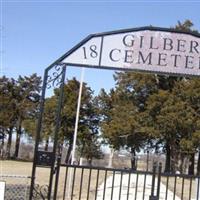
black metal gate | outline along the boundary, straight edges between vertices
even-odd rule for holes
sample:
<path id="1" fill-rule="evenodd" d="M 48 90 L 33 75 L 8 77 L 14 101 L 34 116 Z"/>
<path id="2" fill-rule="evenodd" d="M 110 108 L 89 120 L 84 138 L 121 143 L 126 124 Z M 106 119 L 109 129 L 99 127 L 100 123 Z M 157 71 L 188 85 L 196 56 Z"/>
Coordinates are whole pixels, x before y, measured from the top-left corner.
<path id="1" fill-rule="evenodd" d="M 54 192 L 53 199 L 56 199 L 57 185 L 59 175 L 59 171 L 61 152 L 59 148 L 58 139 L 58 134 L 60 123 L 60 117 L 62 105 L 64 81 L 65 82 L 66 65 L 57 64 L 56 65 L 57 61 L 54 63 L 45 70 L 43 84 L 42 93 L 40 103 L 40 107 L 38 119 L 37 130 L 35 142 L 34 158 L 32 172 L 32 177 L 30 189 L 30 194 L 29 198 L 30 200 L 34 198 L 39 199 L 52 199 L 52 189 Z M 56 116 L 55 121 L 53 137 L 53 144 L 52 151 L 48 152 L 41 150 L 39 144 L 43 131 L 42 121 L 44 113 L 45 106 L 44 101 L 45 103 L 45 94 L 54 89 L 59 88 L 59 96 L 57 100 Z M 37 171 L 35 170 L 39 167 L 43 167 L 48 168 L 49 172 L 48 180 L 42 185 L 38 185 L 36 179 L 35 181 Z M 53 189 L 54 186 L 54 191 Z"/>
<path id="2" fill-rule="evenodd" d="M 183 175 L 177 174 L 167 174 L 161 172 L 161 165 L 153 165 L 153 172 L 139 171 L 135 171 L 128 169 L 116 169 L 110 168 L 96 167 L 68 165 L 61 165 L 60 171 L 61 175 L 59 179 L 58 186 L 58 193 L 56 199 L 69 200 L 194 200 L 192 199 L 199 200 L 200 196 L 200 190 L 199 192 L 200 182 L 200 177 L 196 176 Z"/>
<path id="3" fill-rule="evenodd" d="M 121 34 L 140 31 L 158 31 L 170 33 L 185 34 L 200 38 L 199 34 L 189 33 L 168 29 L 149 27 L 142 27 L 144 28 L 120 30 L 112 32 L 90 35 L 61 57 L 48 67 L 45 69 L 42 92 L 38 117 L 38 121 L 35 142 L 34 158 L 33 165 L 29 199 L 58 199 L 57 194 L 61 187 L 59 184 L 59 179 L 64 178 L 58 174 L 65 168 L 66 172 L 64 183 L 63 196 L 61 199 L 65 199 L 66 195 L 70 195 L 71 199 L 75 199 L 75 188 L 79 188 L 79 194 L 78 199 L 84 199 L 82 194 L 86 194 L 86 199 L 90 199 L 91 195 L 91 186 L 94 186 L 92 181 L 96 181 L 96 188 L 92 190 L 94 194 L 94 199 L 99 199 L 99 184 L 100 182 L 104 183 L 102 197 L 102 199 L 106 199 L 107 193 L 107 178 L 111 172 L 113 179 L 111 186 L 111 199 L 114 198 L 115 192 L 115 177 L 119 175 L 118 199 L 122 199 L 123 193 L 123 181 L 125 174 L 127 179 L 128 178 L 126 187 L 127 189 L 126 199 L 139 199 L 138 195 L 142 193 L 142 199 L 146 199 L 145 193 L 146 189 L 146 180 L 150 175 L 151 179 L 151 191 L 147 198 L 151 200 L 156 199 L 161 199 L 161 188 L 160 190 L 161 183 L 165 182 L 166 186 L 165 199 L 177 199 L 176 196 L 178 189 L 177 184 L 181 178 L 182 181 L 179 199 L 185 199 L 185 191 L 187 191 L 185 182 L 188 182 L 187 186 L 189 185 L 187 200 L 192 198 L 192 192 L 194 179 L 198 189 L 199 187 L 199 177 L 195 177 L 176 175 L 174 177 L 174 186 L 171 190 L 171 175 L 167 174 L 162 174 L 160 170 L 156 170 L 152 173 L 148 172 L 134 172 L 130 170 L 120 170 L 101 168 L 92 168 L 76 166 L 72 166 L 60 165 L 61 152 L 59 148 L 58 139 L 58 134 L 60 123 L 60 118 L 63 96 L 63 88 L 65 79 L 66 67 L 68 65 L 73 66 L 77 66 L 102 68 L 124 70 L 124 66 L 107 66 L 101 65 L 102 60 L 103 42 L 106 36 L 109 36 L 113 34 Z M 53 147 L 51 152 L 47 152 L 40 149 L 39 143 L 43 133 L 44 129 L 42 121 L 45 107 L 45 94 L 48 95 L 48 91 L 55 89 L 53 88 L 58 88 L 59 92 L 56 109 L 56 115 L 53 133 Z M 36 178 L 40 175 L 37 175 L 37 168 L 40 168 L 45 166 L 45 170 L 49 170 L 49 176 L 43 178 L 45 179 L 44 183 L 38 185 Z M 87 192 L 82 193 L 83 187 L 84 173 L 86 169 L 89 170 Z M 144 177 L 143 192 L 138 193 L 141 188 L 138 188 L 140 174 Z M 82 58 L 78 61 L 84 61 L 83 63 L 77 62 L 73 61 L 77 59 L 76 55 L 80 55 L 79 53 L 73 56 L 76 50 L 82 52 Z M 75 181 L 77 171 L 81 171 L 79 187 L 75 187 L 76 183 Z M 134 173 L 136 178 L 134 187 L 128 187 L 131 182 L 131 178 Z M 87 58 L 86 53 L 86 48 L 84 45 L 88 42 L 90 54 L 90 59 Z M 70 185 L 72 179 L 71 191 L 70 193 L 66 189 L 67 185 L 67 178 Z M 99 39 L 98 48 L 93 44 L 95 37 Z M 64 61 L 67 57 L 72 55 L 73 62 Z M 101 170 L 104 173 L 103 177 L 104 181 L 99 181 Z M 199 190 L 197 190 L 196 197 L 193 199 L 199 199 Z M 96 171 L 96 177 L 92 178 L 92 174 L 95 169 Z M 169 198 L 168 189 L 174 194 Z M 73 174 L 69 181 L 68 171 Z M 135 188 L 133 193 L 131 193 L 131 188 Z M 134 193 L 130 198 L 130 194 Z M 131 68 L 128 66 L 127 70 Z M 149 72 L 153 72 L 150 69 Z M 159 73 L 161 71 L 155 71 Z"/>

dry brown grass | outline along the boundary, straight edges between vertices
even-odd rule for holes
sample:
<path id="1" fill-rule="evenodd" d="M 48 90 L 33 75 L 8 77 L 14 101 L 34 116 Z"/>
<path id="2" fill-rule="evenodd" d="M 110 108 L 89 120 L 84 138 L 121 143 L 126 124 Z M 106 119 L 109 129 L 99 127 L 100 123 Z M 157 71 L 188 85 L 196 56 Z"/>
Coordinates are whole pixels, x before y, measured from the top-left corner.
<path id="1" fill-rule="evenodd" d="M 9 160 L 1 160 L 0 163 L 0 173 L 4 175 L 18 175 L 31 176 L 32 163 L 30 162 L 13 161 Z"/>

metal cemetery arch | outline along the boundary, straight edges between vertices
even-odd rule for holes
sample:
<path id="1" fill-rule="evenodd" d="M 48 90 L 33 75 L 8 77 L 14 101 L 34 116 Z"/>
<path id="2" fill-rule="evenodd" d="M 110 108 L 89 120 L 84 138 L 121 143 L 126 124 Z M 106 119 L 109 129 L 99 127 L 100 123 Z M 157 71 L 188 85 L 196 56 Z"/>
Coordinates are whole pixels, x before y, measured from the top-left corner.
<path id="1" fill-rule="evenodd" d="M 56 199 L 57 193 L 57 184 L 59 176 L 59 169 L 61 152 L 58 152 L 58 133 L 60 122 L 60 115 L 62 106 L 63 90 L 66 67 L 71 66 L 86 67 L 103 69 L 129 70 L 172 75 L 191 76 L 200 76 L 200 35 L 198 34 L 179 31 L 172 29 L 149 27 L 142 27 L 140 28 L 128 29 L 90 35 L 69 51 L 45 69 L 43 83 L 42 93 L 40 105 L 40 111 L 38 119 L 36 138 L 34 156 L 30 194 L 30 200 L 38 196 L 44 199 L 50 199 L 52 196 L 53 178 L 55 173 L 54 190 L 53 199 Z M 42 120 L 44 109 L 45 94 L 46 90 L 53 87 L 60 87 L 60 95 L 57 103 L 56 120 L 54 131 L 54 142 L 52 152 L 39 151 L 39 143 L 41 135 L 42 125 Z M 41 166 L 50 168 L 49 184 L 45 188 L 37 189 L 36 191 L 35 178 L 36 168 Z"/>

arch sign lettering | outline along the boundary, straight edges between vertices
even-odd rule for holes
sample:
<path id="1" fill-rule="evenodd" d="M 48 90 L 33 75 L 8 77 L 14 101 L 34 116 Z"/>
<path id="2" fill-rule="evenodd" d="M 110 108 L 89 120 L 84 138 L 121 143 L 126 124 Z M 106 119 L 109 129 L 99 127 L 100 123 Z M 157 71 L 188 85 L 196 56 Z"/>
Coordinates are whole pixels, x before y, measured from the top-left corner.
<path id="1" fill-rule="evenodd" d="M 141 28 L 132 29 L 96 34 L 89 36 L 65 55 L 59 60 L 63 63 L 74 66 L 83 66 L 87 67 L 111 69 L 145 71 L 155 73 L 159 73 L 175 75 L 187 75 L 200 76 L 200 35 L 191 33 L 162 28 L 146 27 Z"/>

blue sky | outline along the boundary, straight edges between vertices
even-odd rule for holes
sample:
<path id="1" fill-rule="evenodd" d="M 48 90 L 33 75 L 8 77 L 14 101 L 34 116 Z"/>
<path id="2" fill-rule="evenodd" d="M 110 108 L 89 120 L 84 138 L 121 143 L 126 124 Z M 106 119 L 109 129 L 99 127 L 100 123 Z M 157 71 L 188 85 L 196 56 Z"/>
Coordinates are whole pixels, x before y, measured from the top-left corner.
<path id="1" fill-rule="evenodd" d="M 70 49 L 89 34 L 126 28 L 132 28 L 151 25 L 161 27 L 170 27 L 175 25 L 178 20 L 183 21 L 186 19 L 192 20 L 196 29 L 200 30 L 200 1 L 110 1 L 36 1 L 19 1 L 1 0 L 1 47 L 1 76 L 4 75 L 15 78 L 19 75 L 28 75 L 35 73 L 43 76 L 43 70 L 54 61 Z M 87 69 L 85 73 L 85 80 L 88 84 L 97 94 L 101 88 L 108 89 L 115 86 L 112 76 L 115 71 Z M 67 70 L 67 79 L 76 76 L 78 80 L 80 77 L 80 68 L 75 68 L 69 67 Z"/>

